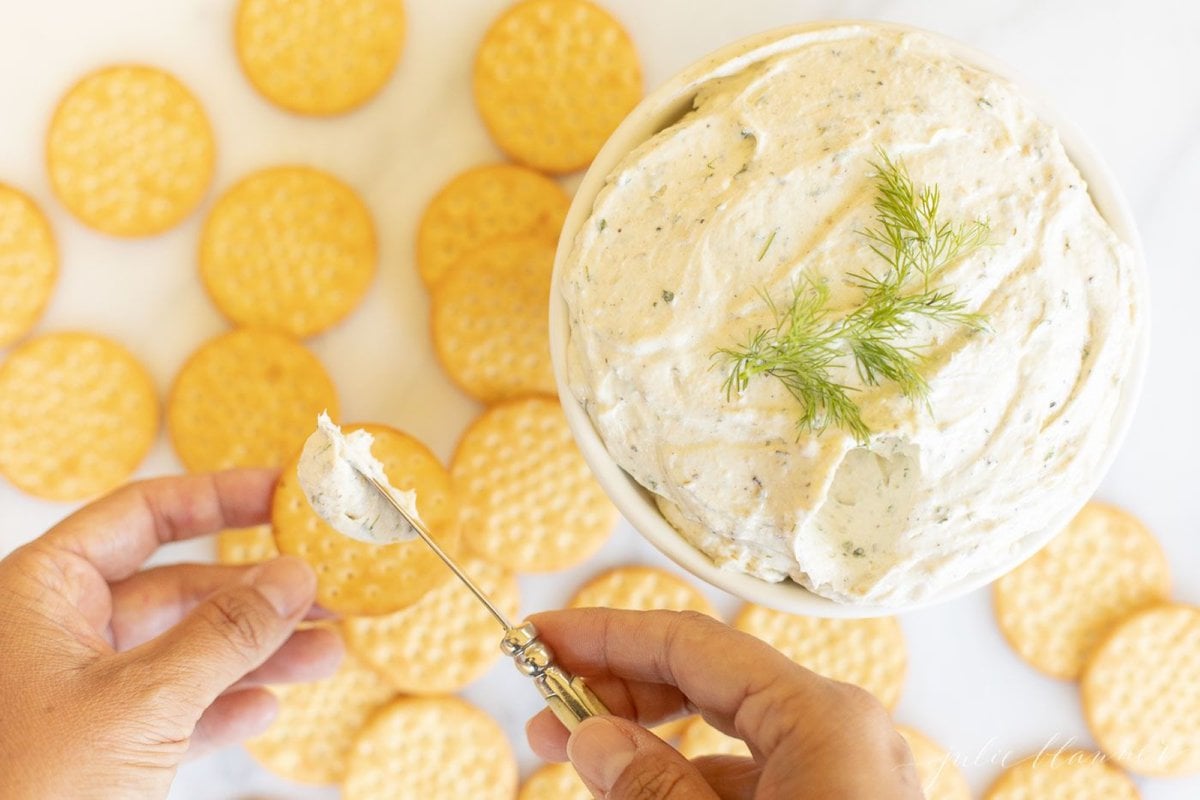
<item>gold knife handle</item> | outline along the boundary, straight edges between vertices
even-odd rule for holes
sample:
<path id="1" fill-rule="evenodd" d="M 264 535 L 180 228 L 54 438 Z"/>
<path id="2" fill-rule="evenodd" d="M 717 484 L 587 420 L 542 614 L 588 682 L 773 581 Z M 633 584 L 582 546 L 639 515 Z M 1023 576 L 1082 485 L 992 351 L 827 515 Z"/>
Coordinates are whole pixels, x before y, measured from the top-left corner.
<path id="1" fill-rule="evenodd" d="M 501 645 L 502 652 L 513 658 L 519 671 L 533 679 L 535 685 L 550 709 L 569 731 L 573 731 L 583 720 L 596 715 L 610 713 L 581 678 L 572 676 L 569 672 L 555 664 L 551 650 L 539 640 L 536 628 L 528 621 L 507 630 Z"/>
<path id="2" fill-rule="evenodd" d="M 550 709 L 569 731 L 573 730 L 585 719 L 592 716 L 609 713 L 604 705 L 587 686 L 582 678 L 574 677 L 559 667 L 551 666 L 533 680 Z"/>

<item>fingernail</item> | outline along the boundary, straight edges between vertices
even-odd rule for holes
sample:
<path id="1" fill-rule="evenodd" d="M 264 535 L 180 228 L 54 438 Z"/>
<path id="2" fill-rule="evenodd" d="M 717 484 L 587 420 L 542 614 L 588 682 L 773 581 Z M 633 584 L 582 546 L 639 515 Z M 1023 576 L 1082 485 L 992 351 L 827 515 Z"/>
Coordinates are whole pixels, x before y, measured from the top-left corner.
<path id="1" fill-rule="evenodd" d="M 582 722 L 571 735 L 567 744 L 568 755 L 576 768 L 589 783 L 600 791 L 609 792 L 635 756 L 636 748 L 635 742 L 609 720 L 602 717 L 592 717 Z"/>
<path id="2" fill-rule="evenodd" d="M 283 556 L 255 567 L 246 574 L 245 580 L 264 596 L 281 617 L 289 617 L 299 612 L 310 604 L 313 598 L 316 580 L 315 575 L 307 563 L 298 557 Z"/>

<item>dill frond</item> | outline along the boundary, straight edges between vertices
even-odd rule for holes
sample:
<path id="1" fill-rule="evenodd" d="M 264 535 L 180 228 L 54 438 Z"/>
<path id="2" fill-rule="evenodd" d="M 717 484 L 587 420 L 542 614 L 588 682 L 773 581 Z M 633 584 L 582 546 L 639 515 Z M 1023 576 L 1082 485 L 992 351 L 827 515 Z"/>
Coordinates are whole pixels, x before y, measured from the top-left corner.
<path id="1" fill-rule="evenodd" d="M 928 292 L 931 285 L 949 265 L 969 255 L 987 243 L 991 230 L 985 219 L 956 224 L 939 220 L 941 197 L 939 188 L 935 185 L 917 189 L 902 161 L 894 160 L 882 149 L 877 149 L 877 160 L 869 162 L 874 171 L 876 198 L 873 204 L 876 215 L 876 226 L 861 231 L 875 253 L 883 259 L 889 267 L 890 285 L 900 287 L 907 285 L 914 271 L 921 276 L 924 292 Z"/>
<path id="2" fill-rule="evenodd" d="M 872 162 L 876 192 L 874 225 L 860 232 L 873 252 L 884 265 L 849 275 L 850 284 L 862 292 L 860 304 L 841 318 L 832 318 L 828 286 L 810 281 L 796 287 L 787 305 L 782 306 L 759 290 L 774 319 L 773 325 L 750 331 L 742 345 L 717 351 L 731 363 L 724 388 L 729 398 L 744 391 L 752 379 L 764 374 L 779 379 L 800 405 L 798 432 L 821 432 L 831 427 L 845 430 L 865 444 L 871 435 L 851 394 L 857 389 L 834 381 L 831 370 L 841 358 L 849 356 L 863 385 L 894 384 L 902 396 L 914 402 L 925 402 L 930 387 L 921 373 L 923 358 L 920 348 L 904 344 L 922 319 L 929 324 L 965 327 L 974 330 L 986 329 L 985 316 L 968 310 L 953 288 L 937 285 L 947 267 L 987 244 L 990 230 L 986 219 L 956 224 L 940 220 L 941 195 L 937 185 L 917 188 L 903 163 L 878 150 L 878 160 Z M 774 238 L 774 232 L 759 257 L 760 261 Z"/>
<path id="3" fill-rule="evenodd" d="M 763 297 L 774 318 L 773 326 L 750 332 L 744 344 L 717 352 L 733 362 L 724 386 L 729 398 L 744 391 L 754 376 L 768 375 L 780 380 L 801 407 L 798 429 L 818 432 L 833 427 L 852 431 L 856 437 L 865 438 L 869 433 L 850 394 L 854 389 L 838 383 L 831 376 L 831 367 L 842 354 L 839 322 L 829 320 L 829 287 L 812 282 L 797 286 L 789 303 L 782 308 L 763 292 Z"/>

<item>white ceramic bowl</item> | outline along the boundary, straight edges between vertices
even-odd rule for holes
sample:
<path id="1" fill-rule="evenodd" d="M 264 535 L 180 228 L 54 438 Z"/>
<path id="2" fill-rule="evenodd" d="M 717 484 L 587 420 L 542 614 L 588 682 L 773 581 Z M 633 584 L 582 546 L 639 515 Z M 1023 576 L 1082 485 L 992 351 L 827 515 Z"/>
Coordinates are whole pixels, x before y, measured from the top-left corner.
<path id="1" fill-rule="evenodd" d="M 647 96 L 627 117 L 602 148 L 581 183 L 566 218 L 555 261 L 550 306 L 551 355 L 559 392 L 570 428 L 584 456 L 606 493 L 633 527 L 677 564 L 701 579 L 743 599 L 790 612 L 825 617 L 866 617 L 893 613 L 948 600 L 993 581 L 1035 553 L 1060 531 L 1079 509 L 1073 506 L 1042 533 L 1027 538 L 1025 547 L 1008 560 L 908 606 L 882 607 L 841 604 L 814 594 L 794 582 L 770 583 L 742 573 L 722 569 L 689 543 L 662 517 L 649 493 L 635 481 L 611 458 L 595 427 L 567 385 L 566 348 L 570 332 L 560 286 L 561 271 L 580 227 L 591 214 L 593 203 L 609 174 L 629 151 L 688 112 L 697 88 L 719 68 L 722 73 L 733 72 L 787 48 L 790 37 L 825 27 L 855 24 L 908 32 L 916 29 L 889 23 L 826 21 L 788 27 L 752 36 L 729 45 L 697 61 Z M 1129 207 L 1107 166 L 1078 130 L 1007 66 L 957 41 L 923 32 L 942 41 L 950 53 L 963 61 L 1013 82 L 1032 105 L 1041 119 L 1057 129 L 1067 153 L 1085 178 L 1095 205 L 1116 232 L 1136 252 L 1138 276 L 1145 281 L 1141 243 Z M 1148 313 L 1144 315 L 1131 373 L 1126 379 L 1103 469 L 1096 475 L 1096 484 L 1111 464 L 1128 429 L 1141 390 L 1149 345 Z"/>

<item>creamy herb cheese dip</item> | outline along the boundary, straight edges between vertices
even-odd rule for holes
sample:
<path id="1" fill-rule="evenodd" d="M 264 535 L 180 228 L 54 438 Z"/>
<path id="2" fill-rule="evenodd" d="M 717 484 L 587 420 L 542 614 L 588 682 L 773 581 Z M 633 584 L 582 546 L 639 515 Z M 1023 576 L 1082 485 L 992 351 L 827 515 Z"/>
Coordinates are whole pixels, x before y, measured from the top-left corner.
<path id="1" fill-rule="evenodd" d="M 418 519 L 415 493 L 392 488 L 381 463 L 371 454 L 372 435 L 360 429 L 344 436 L 325 412 L 319 416 L 317 428 L 306 441 L 297 468 L 299 483 L 314 512 L 337 531 L 353 539 L 376 544 L 410 540 L 419 535 L 410 524 L 364 476 L 370 476 L 386 487 L 388 492 L 413 518 Z"/>
<path id="2" fill-rule="evenodd" d="M 788 578 L 837 601 L 888 605 L 911 602 L 1007 561 L 1024 540 L 1083 502 L 1101 477 L 1118 402 L 1142 323 L 1142 286 L 1137 258 L 1096 211 L 1084 181 L 1057 138 L 1008 82 L 956 60 L 934 37 L 862 26 L 843 26 L 795 36 L 763 61 L 735 70 L 717 68 L 695 97 L 694 110 L 631 152 L 609 177 L 562 268 L 569 326 L 568 381 L 616 462 L 651 492 L 671 525 L 720 565 L 774 582 Z M 835 307 L 849 309 L 857 300 L 846 276 L 881 264 L 860 233 L 873 223 L 872 161 L 879 148 L 903 162 L 916 183 L 940 187 L 943 218 L 990 221 L 992 244 L 951 265 L 943 279 L 972 310 L 986 315 L 991 330 L 977 334 L 955 326 L 925 326 L 909 344 L 923 348 L 929 407 L 901 398 L 893 385 L 865 387 L 848 360 L 836 378 L 850 387 L 873 434 L 867 447 L 842 430 L 797 435 L 798 404 L 778 380 L 760 376 L 740 395 L 726 396 L 727 363 L 713 355 L 773 320 L 760 291 L 785 302 L 801 278 L 827 282 Z"/>

